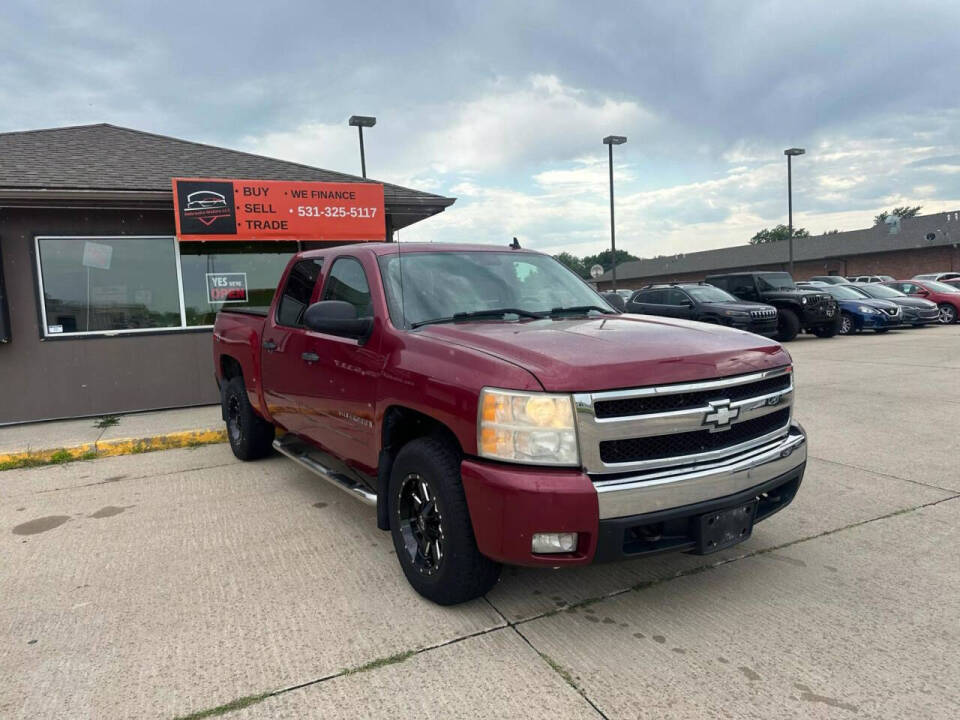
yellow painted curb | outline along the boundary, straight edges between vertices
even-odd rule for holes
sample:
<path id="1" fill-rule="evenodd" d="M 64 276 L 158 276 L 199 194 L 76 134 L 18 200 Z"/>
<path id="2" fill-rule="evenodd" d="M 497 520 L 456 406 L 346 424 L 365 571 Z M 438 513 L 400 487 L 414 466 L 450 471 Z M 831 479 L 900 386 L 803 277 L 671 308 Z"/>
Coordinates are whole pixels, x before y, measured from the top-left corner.
<path id="1" fill-rule="evenodd" d="M 72 461 L 141 453 L 169 449 L 198 446 L 226 442 L 226 430 L 199 430 L 181 431 L 146 437 L 108 440 L 71 447 L 0 454 L 0 471 L 19 468 L 63 463 Z"/>

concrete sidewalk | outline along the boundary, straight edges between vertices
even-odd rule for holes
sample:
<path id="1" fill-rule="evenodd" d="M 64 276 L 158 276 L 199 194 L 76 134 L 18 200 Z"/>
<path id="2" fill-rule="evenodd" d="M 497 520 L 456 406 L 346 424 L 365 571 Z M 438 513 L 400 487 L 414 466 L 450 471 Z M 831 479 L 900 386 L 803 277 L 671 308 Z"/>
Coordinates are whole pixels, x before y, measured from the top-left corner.
<path id="1" fill-rule="evenodd" d="M 42 422 L 0 427 L 0 469 L 81 459 L 137 453 L 146 451 L 224 442 L 226 438 L 219 405 L 206 406 L 110 416 L 117 419 L 115 423 L 99 418 Z"/>

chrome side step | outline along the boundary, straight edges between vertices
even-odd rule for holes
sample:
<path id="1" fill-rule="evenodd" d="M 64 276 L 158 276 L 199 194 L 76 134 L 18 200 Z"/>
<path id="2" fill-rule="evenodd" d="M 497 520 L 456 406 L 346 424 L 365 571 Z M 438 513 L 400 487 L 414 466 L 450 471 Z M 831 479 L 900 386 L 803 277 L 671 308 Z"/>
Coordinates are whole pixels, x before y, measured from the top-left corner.
<path id="1" fill-rule="evenodd" d="M 291 434 L 273 440 L 274 449 L 364 503 L 370 505 L 377 505 L 377 494 L 361 481 L 359 474 L 328 454 L 313 448 Z"/>

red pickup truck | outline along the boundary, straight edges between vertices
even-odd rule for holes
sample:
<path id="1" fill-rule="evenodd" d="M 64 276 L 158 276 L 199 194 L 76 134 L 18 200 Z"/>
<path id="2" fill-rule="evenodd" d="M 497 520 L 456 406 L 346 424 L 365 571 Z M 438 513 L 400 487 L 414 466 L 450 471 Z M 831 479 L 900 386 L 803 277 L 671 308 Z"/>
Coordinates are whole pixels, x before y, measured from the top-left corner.
<path id="1" fill-rule="evenodd" d="M 481 596 L 497 582 L 501 564 L 556 567 L 640 556 L 670 550 L 709 554 L 746 539 L 754 524 L 790 504 L 800 485 L 806 462 L 806 437 L 792 418 L 794 384 L 790 356 L 778 343 L 740 330 L 676 319 L 618 313 L 584 282 L 549 256 L 517 248 L 444 244 L 377 243 L 343 246 L 300 253 L 290 261 L 269 308 L 226 309 L 218 314 L 213 335 L 215 367 L 230 444 L 238 459 L 253 460 L 277 450 L 376 509 L 377 527 L 390 531 L 404 573 L 417 592 L 440 604 L 453 604 Z"/>

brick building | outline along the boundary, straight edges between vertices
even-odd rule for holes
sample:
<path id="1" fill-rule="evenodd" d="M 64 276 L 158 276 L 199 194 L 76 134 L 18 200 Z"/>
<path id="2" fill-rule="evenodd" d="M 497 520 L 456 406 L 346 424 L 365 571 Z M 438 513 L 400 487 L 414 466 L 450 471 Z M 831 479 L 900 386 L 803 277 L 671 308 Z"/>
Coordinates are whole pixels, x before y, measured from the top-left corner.
<path id="1" fill-rule="evenodd" d="M 847 276 L 885 274 L 900 278 L 910 278 L 917 274 L 941 271 L 960 271 L 960 210 L 901 220 L 899 229 L 884 225 L 859 230 L 794 239 L 794 278 L 803 281 L 815 275 L 836 275 Z M 623 263 L 617 266 L 617 287 L 633 289 L 656 282 L 701 280 L 710 273 L 749 270 L 788 270 L 788 247 L 786 241 L 757 245 L 745 245 Z M 598 281 L 599 289 L 611 289 L 611 275 L 608 271 Z"/>

